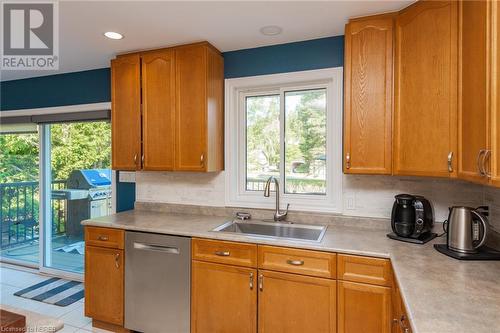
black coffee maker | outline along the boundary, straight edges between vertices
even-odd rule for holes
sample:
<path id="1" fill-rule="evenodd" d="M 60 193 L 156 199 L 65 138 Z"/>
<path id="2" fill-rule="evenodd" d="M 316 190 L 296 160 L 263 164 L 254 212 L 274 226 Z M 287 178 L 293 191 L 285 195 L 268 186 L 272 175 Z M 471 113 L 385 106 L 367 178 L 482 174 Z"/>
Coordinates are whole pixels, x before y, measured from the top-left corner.
<path id="1" fill-rule="evenodd" d="M 437 234 L 431 232 L 434 221 L 432 208 L 431 204 L 428 200 L 421 196 L 405 194 L 400 194 L 395 196 L 395 201 L 393 205 L 391 217 L 391 224 L 393 232 L 387 235 L 389 238 L 412 243 L 423 244 L 431 240 L 437 236 Z"/>

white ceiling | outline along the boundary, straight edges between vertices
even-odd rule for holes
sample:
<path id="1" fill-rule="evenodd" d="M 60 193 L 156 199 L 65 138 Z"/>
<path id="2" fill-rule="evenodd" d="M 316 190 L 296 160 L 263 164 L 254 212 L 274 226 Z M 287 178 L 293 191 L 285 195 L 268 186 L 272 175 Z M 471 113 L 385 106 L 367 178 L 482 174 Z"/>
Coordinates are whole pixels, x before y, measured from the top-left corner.
<path id="1" fill-rule="evenodd" d="M 119 53 L 135 50 L 159 47 L 205 40 L 210 42 L 223 52 L 227 51 L 340 35 L 344 34 L 344 26 L 348 18 L 397 10 L 409 5 L 414 0 L 373 1 L 185 1 L 60 1 L 59 6 L 59 25 L 60 69 L 56 71 L 2 71 L 1 80 L 7 80 L 108 67 L 110 59 Z M 268 25 L 277 25 L 283 28 L 283 34 L 276 36 L 263 36 L 258 29 Z M 101 35 L 106 31 L 115 31 L 121 33 L 126 37 L 121 41 L 110 40 Z"/>

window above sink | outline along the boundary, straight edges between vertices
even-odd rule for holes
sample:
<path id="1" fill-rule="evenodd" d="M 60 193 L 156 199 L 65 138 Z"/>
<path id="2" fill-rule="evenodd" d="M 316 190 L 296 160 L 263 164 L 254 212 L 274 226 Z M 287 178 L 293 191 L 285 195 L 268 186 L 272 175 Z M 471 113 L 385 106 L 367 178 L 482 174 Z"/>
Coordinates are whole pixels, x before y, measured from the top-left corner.
<path id="1" fill-rule="evenodd" d="M 280 193 L 284 207 L 289 203 L 293 210 L 335 212 L 341 212 L 342 178 L 341 162 L 342 150 L 342 68 L 327 69 L 259 76 L 226 80 L 226 206 L 273 208 L 274 201 L 264 198 L 263 191 L 267 179 L 272 176 L 280 180 Z"/>

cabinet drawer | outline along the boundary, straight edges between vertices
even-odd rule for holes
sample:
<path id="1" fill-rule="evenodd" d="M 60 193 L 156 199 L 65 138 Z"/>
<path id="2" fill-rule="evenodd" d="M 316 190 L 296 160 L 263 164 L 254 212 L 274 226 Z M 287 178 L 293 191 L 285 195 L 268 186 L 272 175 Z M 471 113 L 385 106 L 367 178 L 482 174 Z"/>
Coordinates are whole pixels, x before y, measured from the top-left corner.
<path id="1" fill-rule="evenodd" d="M 338 263 L 337 278 L 340 280 L 365 283 L 384 286 L 391 286 L 392 281 L 390 261 L 386 259 L 347 255 L 338 254 Z"/>
<path id="2" fill-rule="evenodd" d="M 192 244 L 192 259 L 197 260 L 206 261 L 240 266 L 257 267 L 257 245 L 253 244 L 241 243 L 202 239 L 193 239 Z"/>
<path id="3" fill-rule="evenodd" d="M 85 239 L 86 245 L 111 248 L 124 249 L 124 232 L 123 230 L 107 228 L 98 227 L 94 227 L 87 226 L 85 229 Z"/>
<path id="4" fill-rule="evenodd" d="M 336 270 L 336 254 L 324 252 L 297 249 L 268 246 L 258 246 L 258 260 L 259 268 L 278 271 L 314 276 L 330 278 L 335 278 Z"/>

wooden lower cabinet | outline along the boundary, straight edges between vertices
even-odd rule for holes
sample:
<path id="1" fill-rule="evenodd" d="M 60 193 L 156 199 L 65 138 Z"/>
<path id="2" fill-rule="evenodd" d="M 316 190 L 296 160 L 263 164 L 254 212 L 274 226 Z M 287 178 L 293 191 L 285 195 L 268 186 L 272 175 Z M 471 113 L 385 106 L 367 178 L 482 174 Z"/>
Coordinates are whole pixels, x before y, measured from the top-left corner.
<path id="1" fill-rule="evenodd" d="M 296 274 L 282 273 L 263 270 L 259 270 L 259 280 L 258 333 L 290 333 L 317 332 L 332 333 L 336 332 L 336 280 L 304 276 Z"/>
<path id="2" fill-rule="evenodd" d="M 392 324 L 392 333 L 410 333 L 412 332 L 410 324 L 404 303 L 401 297 L 400 290 L 396 282 L 392 290 L 392 311 L 393 315 Z"/>
<path id="3" fill-rule="evenodd" d="M 191 332 L 195 333 L 231 333 L 236 332 L 247 333 L 256 332 L 257 322 L 257 269 L 197 261 L 192 261 L 192 289 Z"/>
<path id="4" fill-rule="evenodd" d="M 350 333 L 367 332 L 390 333 L 392 324 L 391 297 L 391 288 L 373 285 L 344 281 L 338 281 L 338 333 Z"/>
<path id="5" fill-rule="evenodd" d="M 117 325 L 123 327 L 124 313 L 124 250 L 110 248 L 90 246 L 86 246 L 85 251 L 85 316 L 90 317 L 95 320 Z"/>

